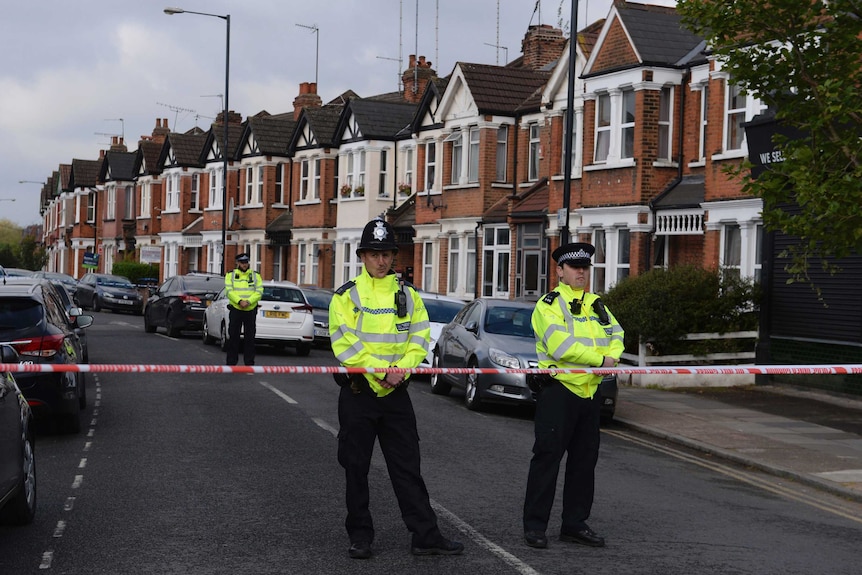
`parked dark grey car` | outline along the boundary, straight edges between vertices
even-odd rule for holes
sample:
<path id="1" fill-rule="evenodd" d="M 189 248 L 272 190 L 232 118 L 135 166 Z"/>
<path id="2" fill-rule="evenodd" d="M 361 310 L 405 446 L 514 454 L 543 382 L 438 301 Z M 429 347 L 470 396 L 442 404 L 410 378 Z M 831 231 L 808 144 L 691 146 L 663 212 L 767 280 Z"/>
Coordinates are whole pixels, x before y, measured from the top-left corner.
<path id="1" fill-rule="evenodd" d="M 182 330 L 201 330 L 203 326 L 204 312 L 224 286 L 223 275 L 195 272 L 169 278 L 148 298 L 144 313 L 144 328 L 146 333 L 154 333 L 158 327 L 164 327 L 170 337 L 178 337 Z"/>
<path id="2" fill-rule="evenodd" d="M 8 372 L 0 372 L 0 523 L 8 525 L 24 525 L 33 522 L 36 510 L 36 471 L 32 413 L 27 401 L 21 392 L 12 373 Z M 15 364 L 20 362 L 20 358 L 13 348 L 7 345 L 0 345 L 0 363 Z"/>
<path id="3" fill-rule="evenodd" d="M 50 282 L 30 277 L 9 280 L 0 287 L 0 344 L 12 345 L 21 357 L 21 361 L 40 364 L 81 364 L 81 346 L 74 328 L 85 328 L 92 324 L 93 316 L 79 315 L 71 319 L 56 293 L 56 289 Z M 87 404 L 84 373 L 70 372 L 47 372 L 17 373 L 16 381 L 36 416 L 49 416 L 58 421 L 67 432 L 76 433 L 80 431 L 80 411 Z"/>
<path id="4" fill-rule="evenodd" d="M 141 316 L 144 301 L 136 286 L 125 277 L 111 274 L 93 273 L 87 273 L 79 280 L 75 298 L 79 305 L 85 309 L 89 308 L 97 312 L 103 309 L 115 311 L 124 311 L 133 313 Z"/>
<path id="5" fill-rule="evenodd" d="M 329 305 L 335 291 L 329 289 L 313 286 L 303 285 L 300 286 L 313 310 L 314 322 L 314 344 L 320 346 L 330 346 L 329 323 Z"/>

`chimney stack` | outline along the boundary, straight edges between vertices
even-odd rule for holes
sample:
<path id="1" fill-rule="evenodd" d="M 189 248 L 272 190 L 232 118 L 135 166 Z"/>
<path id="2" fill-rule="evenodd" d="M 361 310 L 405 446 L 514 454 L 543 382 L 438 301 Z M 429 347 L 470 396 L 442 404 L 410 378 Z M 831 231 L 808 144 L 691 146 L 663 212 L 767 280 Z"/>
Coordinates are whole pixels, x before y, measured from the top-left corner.
<path id="1" fill-rule="evenodd" d="M 565 49 L 566 41 L 561 30 L 545 24 L 529 26 L 527 33 L 522 41 L 523 67 L 529 69 L 538 70 L 550 63 L 559 59 Z"/>
<path id="2" fill-rule="evenodd" d="M 403 99 L 410 103 L 418 103 L 422 96 L 429 81 L 437 77 L 436 71 L 432 67 L 432 61 L 426 61 L 426 56 L 419 56 L 418 60 L 414 53 L 409 56 L 409 63 L 408 67 L 402 74 L 402 81 L 404 88 Z"/>
<path id="3" fill-rule="evenodd" d="M 294 110 L 294 120 L 298 119 L 303 108 L 316 108 L 322 106 L 322 101 L 317 92 L 317 84 L 312 82 L 302 82 L 299 87 L 299 95 L 293 100 Z"/>

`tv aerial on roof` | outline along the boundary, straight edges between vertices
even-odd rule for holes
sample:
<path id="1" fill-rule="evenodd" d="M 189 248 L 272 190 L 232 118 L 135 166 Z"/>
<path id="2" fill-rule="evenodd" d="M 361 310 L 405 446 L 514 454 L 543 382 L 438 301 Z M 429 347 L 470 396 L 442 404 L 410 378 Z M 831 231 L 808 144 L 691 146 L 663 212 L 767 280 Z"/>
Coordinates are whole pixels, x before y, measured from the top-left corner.
<path id="1" fill-rule="evenodd" d="M 181 107 L 160 102 L 156 102 L 156 104 L 162 106 L 166 107 L 175 113 L 175 119 L 174 124 L 173 131 L 176 131 L 176 127 L 178 120 L 179 113 L 182 112 L 184 113 L 183 120 L 190 114 L 195 114 L 196 110 Z"/>

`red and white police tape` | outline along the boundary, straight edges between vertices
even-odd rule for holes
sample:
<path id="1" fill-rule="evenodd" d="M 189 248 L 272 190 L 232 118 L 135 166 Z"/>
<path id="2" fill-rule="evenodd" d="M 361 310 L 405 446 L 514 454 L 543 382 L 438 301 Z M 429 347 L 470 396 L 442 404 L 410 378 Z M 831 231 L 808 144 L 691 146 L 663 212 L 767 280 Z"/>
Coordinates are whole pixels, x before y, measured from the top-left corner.
<path id="1" fill-rule="evenodd" d="M 0 372 L 27 373 L 70 372 L 99 373 L 160 373 L 217 374 L 244 373 L 280 374 L 385 373 L 410 373 L 414 375 L 451 374 L 504 374 L 508 373 L 529 374 L 590 373 L 599 375 L 628 374 L 734 375 L 739 374 L 774 375 L 817 375 L 862 374 L 862 364 L 834 365 L 768 365 L 746 366 L 656 366 L 652 367 L 622 366 L 614 368 L 527 369 L 491 368 L 372 368 L 329 366 L 257 366 L 190 365 L 136 364 L 48 364 L 26 363 L 0 364 Z"/>

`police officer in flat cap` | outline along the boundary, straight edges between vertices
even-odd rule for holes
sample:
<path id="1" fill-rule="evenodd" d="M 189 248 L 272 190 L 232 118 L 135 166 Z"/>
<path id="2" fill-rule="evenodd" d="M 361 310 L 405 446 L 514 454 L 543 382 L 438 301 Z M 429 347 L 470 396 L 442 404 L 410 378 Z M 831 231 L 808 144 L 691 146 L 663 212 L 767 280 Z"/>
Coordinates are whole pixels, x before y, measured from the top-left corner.
<path id="1" fill-rule="evenodd" d="M 539 378 L 537 403 L 534 421 L 535 439 L 526 490 L 523 520 L 526 545 L 546 549 L 548 542 L 546 533 L 562 456 L 567 453 L 560 541 L 603 548 L 605 541 L 587 525 L 594 497 L 594 473 L 599 451 L 600 395 L 596 392 L 603 376 L 583 373 L 563 373 Z M 557 248 L 553 253 L 560 285 L 537 301 L 532 318 L 540 369 L 615 367 L 624 350 L 623 329 L 598 296 L 587 291 L 590 267 L 595 248 L 587 243 L 570 243 Z"/>
<path id="2" fill-rule="evenodd" d="M 463 552 L 463 544 L 447 539 L 441 534 L 420 469 L 420 455 L 415 413 L 407 389 L 409 375 L 398 373 L 367 373 L 335 378 L 341 387 L 338 404 L 339 429 L 338 440 L 338 461 L 345 471 L 347 515 L 345 525 L 350 540 L 349 557 L 357 559 L 371 558 L 375 532 L 369 507 L 368 476 L 375 440 L 379 442 L 405 524 L 412 535 L 411 553 L 415 555 L 456 555 Z M 417 368 L 426 354 L 430 338 L 429 317 L 421 299 L 414 288 L 399 280 L 392 268 L 398 249 L 392 227 L 382 219 L 374 219 L 365 226 L 357 252 L 363 264 L 362 273 L 336 290 L 330 304 L 329 319 L 332 351 L 344 367 L 381 368 Z"/>
<path id="3" fill-rule="evenodd" d="M 255 343 L 257 306 L 263 294 L 263 288 L 261 275 L 250 269 L 250 259 L 248 253 L 241 253 L 236 256 L 236 268 L 225 275 L 225 290 L 228 301 L 229 321 L 226 361 L 226 365 L 237 365 L 239 356 L 240 333 L 244 333 L 243 357 L 245 365 L 254 365 L 255 357 Z"/>

